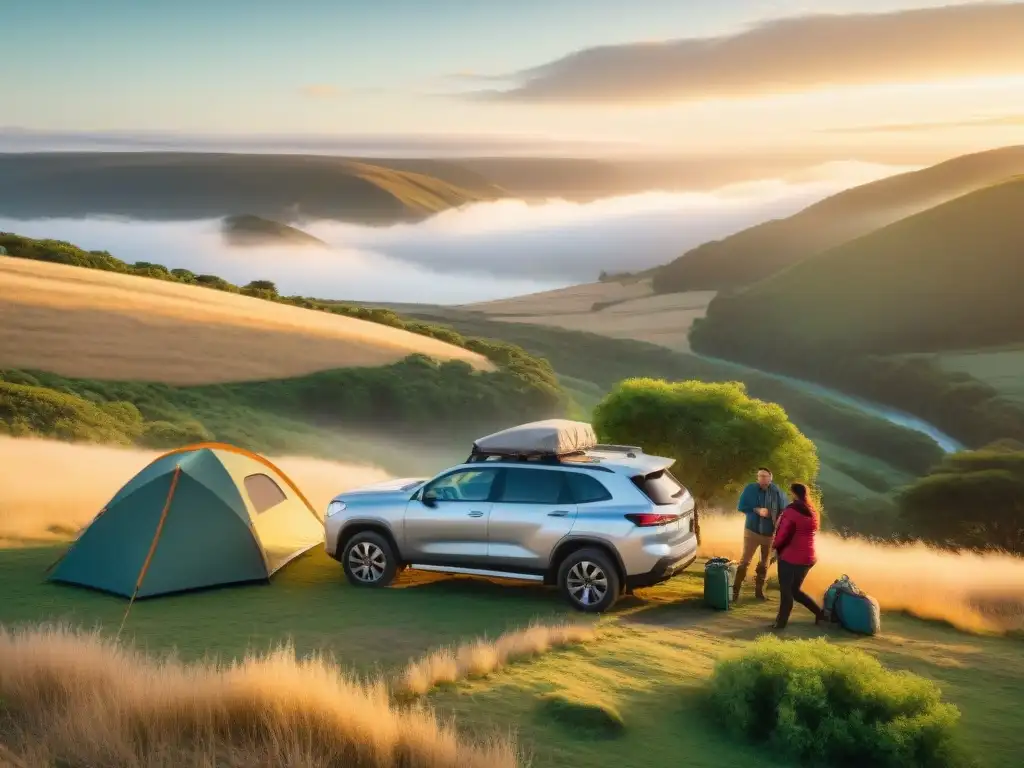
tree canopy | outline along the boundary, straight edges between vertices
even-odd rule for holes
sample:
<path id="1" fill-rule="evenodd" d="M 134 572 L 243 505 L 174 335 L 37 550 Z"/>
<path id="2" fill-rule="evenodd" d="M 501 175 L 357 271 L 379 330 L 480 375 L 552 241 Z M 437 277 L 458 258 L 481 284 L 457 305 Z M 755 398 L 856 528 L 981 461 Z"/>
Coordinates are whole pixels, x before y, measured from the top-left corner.
<path id="1" fill-rule="evenodd" d="M 741 382 L 709 383 L 698 381 L 669 382 L 652 379 L 630 379 L 620 383 L 595 409 L 593 422 L 600 439 L 610 442 L 642 445 L 646 451 L 675 459 L 674 472 L 694 496 L 698 513 L 730 494 L 737 493 L 744 484 L 752 480 L 759 465 L 769 466 L 782 487 L 793 481 L 813 483 L 820 468 L 816 447 L 790 420 L 782 406 L 751 398 Z M 699 516 L 694 522 L 699 538 Z"/>
<path id="2" fill-rule="evenodd" d="M 912 533 L 934 543 L 950 546 L 978 549 L 999 549 L 1024 555 L 1024 450 L 1016 449 L 1012 443 L 992 445 L 980 450 L 962 452 L 950 455 L 931 473 L 903 491 L 899 499 L 902 513 Z"/>

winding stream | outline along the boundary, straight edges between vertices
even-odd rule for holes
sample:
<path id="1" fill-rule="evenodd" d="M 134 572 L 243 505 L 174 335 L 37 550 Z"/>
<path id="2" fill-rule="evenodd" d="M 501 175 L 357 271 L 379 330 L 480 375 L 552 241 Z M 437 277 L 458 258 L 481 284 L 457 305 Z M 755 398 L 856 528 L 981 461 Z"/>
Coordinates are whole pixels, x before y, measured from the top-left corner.
<path id="1" fill-rule="evenodd" d="M 785 375 L 756 369 L 758 373 L 787 383 L 797 388 L 820 397 L 834 401 L 859 410 L 892 423 L 921 433 L 931 438 L 947 453 L 960 451 L 966 446 L 937 427 L 918 417 L 890 407 L 844 393 L 826 386 Z M 704 359 L 741 368 L 746 367 L 732 361 L 701 355 Z"/>

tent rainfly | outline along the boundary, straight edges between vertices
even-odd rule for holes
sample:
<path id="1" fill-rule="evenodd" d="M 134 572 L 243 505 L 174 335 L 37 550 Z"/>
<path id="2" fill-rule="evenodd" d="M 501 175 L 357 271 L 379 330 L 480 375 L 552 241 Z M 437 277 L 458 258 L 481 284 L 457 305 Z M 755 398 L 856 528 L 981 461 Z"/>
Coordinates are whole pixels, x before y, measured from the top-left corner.
<path id="1" fill-rule="evenodd" d="M 156 459 L 126 484 L 99 513 L 52 570 L 50 580 L 89 587 L 135 599 L 233 583 L 266 580 L 294 558 L 323 541 L 323 522 L 293 482 L 263 457 L 224 443 L 204 443 L 172 451 Z"/>
<path id="2" fill-rule="evenodd" d="M 591 425 L 587 423 L 562 419 L 551 419 L 516 426 L 478 439 L 473 446 L 474 454 L 541 455 L 566 455 L 594 448 L 597 444 L 597 438 Z"/>

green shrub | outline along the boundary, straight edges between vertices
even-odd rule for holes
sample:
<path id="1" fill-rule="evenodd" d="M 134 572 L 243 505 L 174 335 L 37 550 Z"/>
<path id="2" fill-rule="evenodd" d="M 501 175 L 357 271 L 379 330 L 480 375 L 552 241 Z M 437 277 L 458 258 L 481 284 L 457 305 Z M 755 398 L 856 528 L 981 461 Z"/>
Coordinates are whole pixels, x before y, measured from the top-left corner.
<path id="1" fill-rule="evenodd" d="M 773 637 L 764 637 L 741 655 L 719 661 L 711 680 L 711 702 L 716 718 L 737 737 L 768 745 L 779 754 L 803 763 L 855 768 L 870 766 L 877 768 L 948 768 L 970 764 L 955 738 L 955 730 L 960 714 L 955 706 L 942 702 L 938 685 L 912 673 L 887 671 L 875 658 L 860 650 L 830 643 L 823 639 L 785 642 Z"/>
<path id="2" fill-rule="evenodd" d="M 16 436 L 32 435 L 66 440 L 130 444 L 137 433 L 137 422 L 122 421 L 125 410 L 118 408 L 112 412 L 99 405 L 76 395 L 35 386 L 0 381 L 0 431 Z"/>

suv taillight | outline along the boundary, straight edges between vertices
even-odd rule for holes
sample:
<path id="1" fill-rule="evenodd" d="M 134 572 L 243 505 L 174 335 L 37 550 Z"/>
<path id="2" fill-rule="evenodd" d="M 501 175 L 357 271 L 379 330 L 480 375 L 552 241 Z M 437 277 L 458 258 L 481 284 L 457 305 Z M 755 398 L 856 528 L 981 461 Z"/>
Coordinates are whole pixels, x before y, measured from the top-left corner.
<path id="1" fill-rule="evenodd" d="M 679 520 L 680 516 L 676 514 L 640 513 L 638 514 L 628 514 L 624 516 L 638 527 L 649 527 L 665 525 Z"/>

